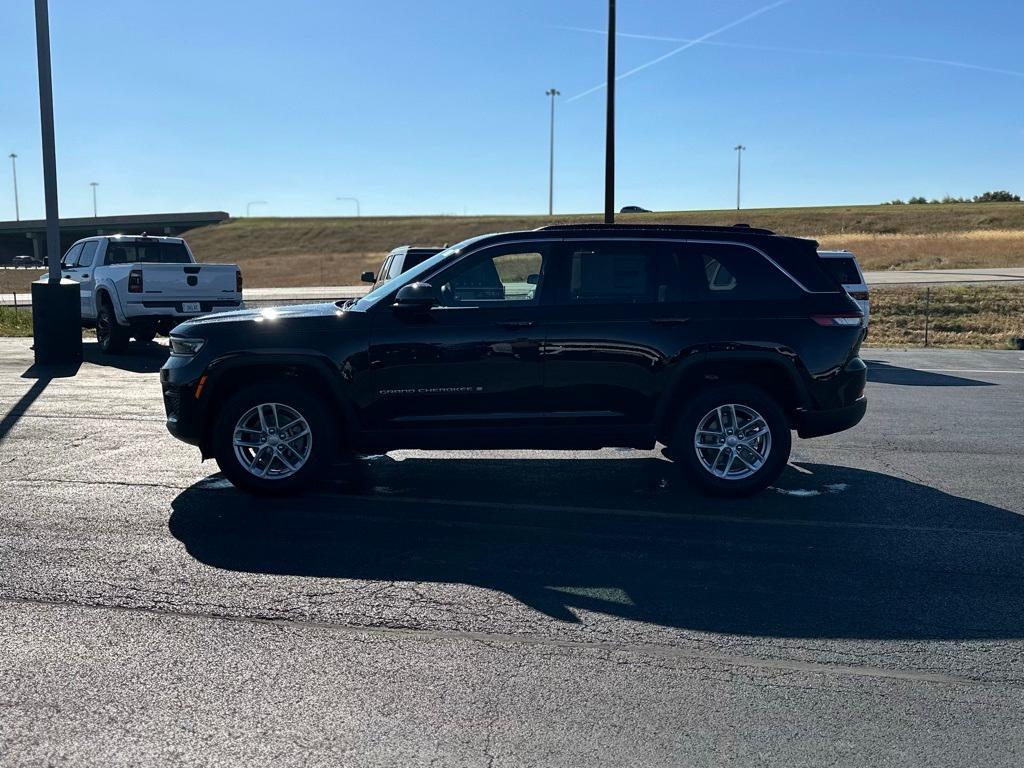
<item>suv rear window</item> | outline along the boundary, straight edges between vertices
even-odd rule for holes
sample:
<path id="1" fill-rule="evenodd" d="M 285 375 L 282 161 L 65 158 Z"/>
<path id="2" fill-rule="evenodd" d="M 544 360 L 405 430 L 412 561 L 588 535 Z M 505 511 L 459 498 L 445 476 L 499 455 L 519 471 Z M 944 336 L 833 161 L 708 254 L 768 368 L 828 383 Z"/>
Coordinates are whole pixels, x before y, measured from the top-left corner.
<path id="1" fill-rule="evenodd" d="M 701 244 L 684 247 L 683 258 L 692 259 L 699 254 L 696 299 L 701 300 L 773 300 L 794 298 L 800 294 L 800 288 L 756 251 L 742 246 Z"/>
<path id="2" fill-rule="evenodd" d="M 155 241 L 111 241 L 107 246 L 106 260 L 107 264 L 141 263 L 187 264 L 192 262 L 184 243 L 165 242 Z"/>
<path id="3" fill-rule="evenodd" d="M 854 258 L 845 258 L 825 257 L 821 259 L 822 264 L 827 271 L 842 284 L 846 285 L 862 283 L 862 278 Z"/>

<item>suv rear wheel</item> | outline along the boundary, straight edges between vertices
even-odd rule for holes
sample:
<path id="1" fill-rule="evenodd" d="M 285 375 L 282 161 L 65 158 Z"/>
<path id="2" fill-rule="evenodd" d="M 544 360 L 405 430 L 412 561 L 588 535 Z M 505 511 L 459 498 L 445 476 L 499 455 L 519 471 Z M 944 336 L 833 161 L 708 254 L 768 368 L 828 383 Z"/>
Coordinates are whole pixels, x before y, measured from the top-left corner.
<path id="1" fill-rule="evenodd" d="M 215 458 L 222 472 L 235 486 L 248 492 L 265 495 L 294 492 L 310 485 L 330 462 L 334 453 L 336 432 L 329 413 L 315 393 L 300 385 L 279 381 L 253 384 L 230 398 L 221 409 L 212 435 Z"/>
<path id="2" fill-rule="evenodd" d="M 775 400 L 758 388 L 744 385 L 726 385 L 702 390 L 686 406 L 680 418 L 669 447 L 672 459 L 679 464 L 684 473 L 704 491 L 712 495 L 733 497 L 751 495 L 768 487 L 780 476 L 789 459 L 791 448 L 790 426 L 785 414 Z"/>

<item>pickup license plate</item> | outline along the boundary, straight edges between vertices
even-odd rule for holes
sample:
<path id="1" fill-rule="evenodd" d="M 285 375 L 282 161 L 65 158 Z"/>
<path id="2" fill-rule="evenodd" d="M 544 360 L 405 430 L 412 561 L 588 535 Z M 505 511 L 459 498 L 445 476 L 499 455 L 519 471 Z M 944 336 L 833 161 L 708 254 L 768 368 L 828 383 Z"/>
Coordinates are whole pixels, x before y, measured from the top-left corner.
<path id="1" fill-rule="evenodd" d="M 181 304 L 182 308 L 181 311 L 184 313 L 199 313 L 201 310 L 201 306 L 199 302 L 185 302 Z"/>

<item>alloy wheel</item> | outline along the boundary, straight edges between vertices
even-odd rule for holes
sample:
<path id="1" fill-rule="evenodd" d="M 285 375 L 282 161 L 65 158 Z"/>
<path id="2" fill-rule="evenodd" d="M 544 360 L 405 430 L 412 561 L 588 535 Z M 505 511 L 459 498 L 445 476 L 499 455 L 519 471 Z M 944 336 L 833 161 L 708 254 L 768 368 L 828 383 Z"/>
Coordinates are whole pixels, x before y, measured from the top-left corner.
<path id="1" fill-rule="evenodd" d="M 753 408 L 740 404 L 724 404 L 708 412 L 699 422 L 694 437 L 694 447 L 700 462 L 704 469 L 716 477 L 727 480 L 739 480 L 750 477 L 763 467 L 771 451 L 772 441 L 771 432 L 765 419 Z"/>
<path id="2" fill-rule="evenodd" d="M 254 477 L 271 480 L 283 479 L 295 475 L 308 461 L 312 447 L 312 432 L 306 419 L 292 407 L 279 403 L 264 403 L 252 407 L 243 414 L 234 428 L 232 441 L 235 455 L 240 465 Z"/>

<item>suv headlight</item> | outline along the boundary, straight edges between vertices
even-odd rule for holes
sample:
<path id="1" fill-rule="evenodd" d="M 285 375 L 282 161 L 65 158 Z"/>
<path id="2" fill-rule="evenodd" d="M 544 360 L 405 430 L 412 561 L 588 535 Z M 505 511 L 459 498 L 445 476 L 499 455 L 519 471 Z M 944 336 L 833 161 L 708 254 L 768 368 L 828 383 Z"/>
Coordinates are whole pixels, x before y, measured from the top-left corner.
<path id="1" fill-rule="evenodd" d="M 184 337 L 177 337 L 172 335 L 170 338 L 171 355 L 192 357 L 198 353 L 205 343 L 204 339 Z"/>

